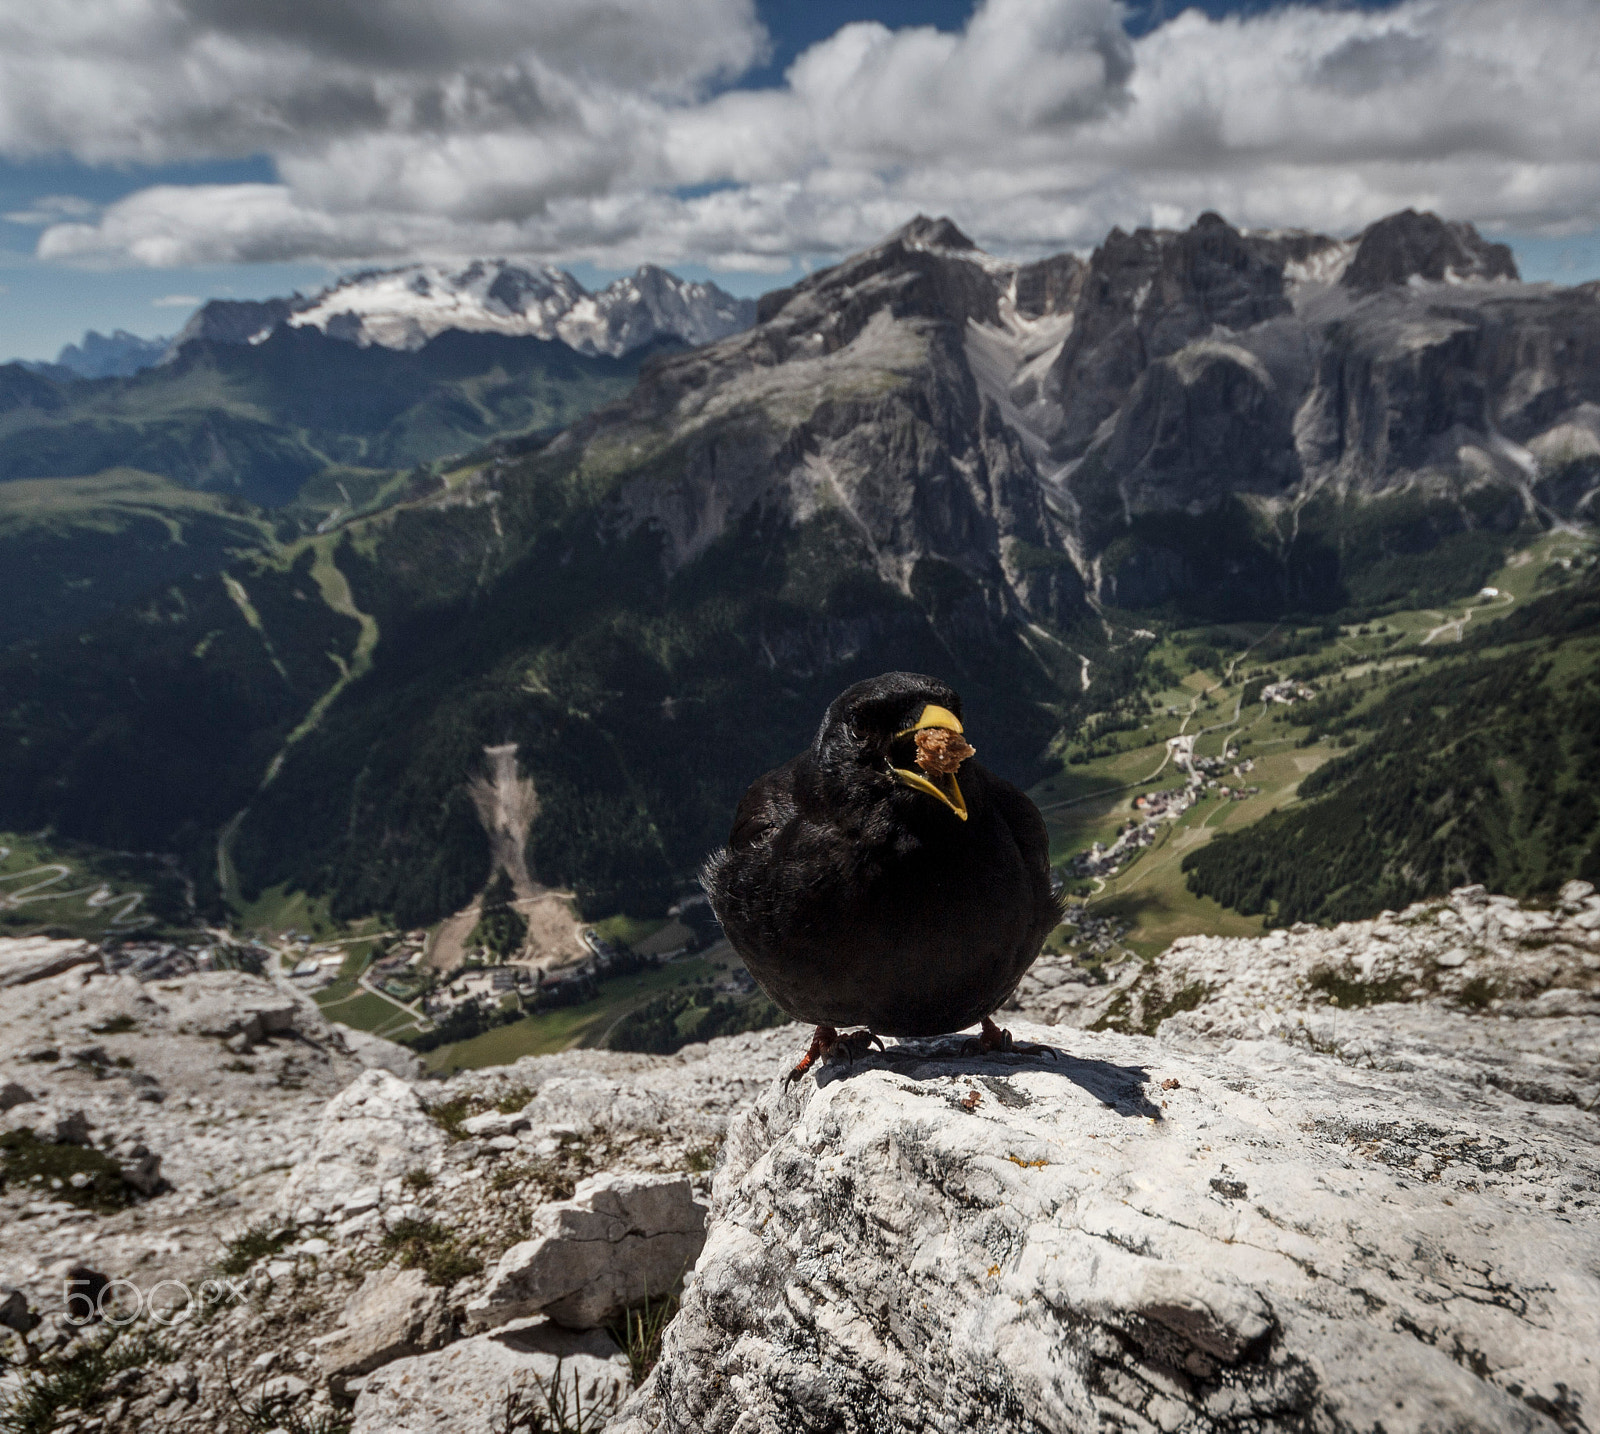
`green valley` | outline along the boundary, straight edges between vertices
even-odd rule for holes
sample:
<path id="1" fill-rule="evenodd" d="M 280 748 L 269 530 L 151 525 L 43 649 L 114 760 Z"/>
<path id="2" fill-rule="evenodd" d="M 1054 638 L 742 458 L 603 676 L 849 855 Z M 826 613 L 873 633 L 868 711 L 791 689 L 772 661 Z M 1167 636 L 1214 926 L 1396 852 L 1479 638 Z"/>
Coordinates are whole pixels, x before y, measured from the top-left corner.
<path id="1" fill-rule="evenodd" d="M 1359 621 L 1304 625 L 1255 623 L 1169 631 L 1145 659 L 1146 689 L 1118 711 L 1093 715 L 1065 750 L 1063 770 L 1032 789 L 1051 829 L 1053 859 L 1068 866 L 1068 888 L 1080 903 L 1052 943 L 1066 949 L 1121 948 L 1150 957 L 1181 935 L 1258 935 L 1265 923 L 1353 919 L 1473 880 L 1525 895 L 1547 891 L 1596 864 L 1600 824 L 1591 804 L 1600 644 L 1594 543 L 1587 536 L 1556 532 L 1515 553 L 1487 584 L 1497 593 L 1438 608 L 1395 608 Z M 1195 766 L 1208 766 L 1197 800 L 1169 820 L 1147 818 L 1136 804 L 1193 780 L 1177 769 L 1168 742 L 1192 735 Z M 1142 822 L 1152 838 L 1101 875 L 1071 874 L 1072 863 Z M 1313 695 L 1286 703 L 1260 699 L 1266 685 L 1299 682 Z"/>
<path id="2" fill-rule="evenodd" d="M 90 477 L 27 479 L 0 482 L 0 648 L 21 640 L 82 631 L 153 590 L 195 574 L 221 570 L 241 554 L 271 544 L 272 528 L 266 514 L 233 496 L 189 489 L 170 479 L 126 468 L 113 468 Z"/>
<path id="3" fill-rule="evenodd" d="M 438 488 L 443 460 L 491 442 L 550 432 L 626 392 L 659 343 L 618 358 L 585 356 L 556 341 L 450 332 L 414 351 L 359 347 L 308 329 L 283 329 L 256 345 L 191 342 L 171 361 L 126 378 L 66 381 L 0 365 L 0 648 L 19 640 L 80 631 L 168 584 L 221 570 L 237 557 L 343 524 Z"/>
<path id="4" fill-rule="evenodd" d="M 0 381 L 0 555 L 13 575 L 0 660 L 0 823 L 64 849 L 157 852 L 191 883 L 194 919 L 325 942 L 377 925 L 409 943 L 376 985 L 336 987 L 351 1020 L 382 1029 L 420 1024 L 419 993 L 520 939 L 506 912 L 514 890 L 528 969 L 568 969 L 606 942 L 643 944 L 688 891 L 748 782 L 807 743 L 825 706 L 849 682 L 894 668 L 933 672 L 958 689 L 981 761 L 1035 793 L 1074 913 L 1051 940 L 1091 961 L 1154 952 L 1178 935 L 1358 914 L 1477 877 L 1532 894 L 1591 862 L 1587 628 L 1600 308 L 1586 292 L 1515 283 L 1494 246 L 1408 213 L 1361 244 L 1450 234 L 1482 271 L 1466 285 L 1323 283 L 1296 259 L 1335 240 L 1240 232 L 1211 214 L 1187 230 L 1113 234 L 1089 261 L 1058 255 L 1052 283 L 1016 308 L 1033 268 L 983 256 L 949 221 L 917 219 L 876 246 L 762 300 L 755 325 L 700 348 L 595 360 L 541 341 L 451 330 L 412 350 L 366 347 L 287 327 L 253 344 L 199 340 L 134 378 L 63 383 L 10 365 Z M 656 989 L 628 964 L 601 974 L 640 987 L 588 1011 L 458 1029 L 461 1041 L 588 1040 L 611 1022 L 652 1048 L 733 1017 L 701 986 Z M 492 1015 L 529 994 L 482 979 L 470 997 Z M 1522 354 L 1549 352 L 1554 376 L 1531 404 Z"/>

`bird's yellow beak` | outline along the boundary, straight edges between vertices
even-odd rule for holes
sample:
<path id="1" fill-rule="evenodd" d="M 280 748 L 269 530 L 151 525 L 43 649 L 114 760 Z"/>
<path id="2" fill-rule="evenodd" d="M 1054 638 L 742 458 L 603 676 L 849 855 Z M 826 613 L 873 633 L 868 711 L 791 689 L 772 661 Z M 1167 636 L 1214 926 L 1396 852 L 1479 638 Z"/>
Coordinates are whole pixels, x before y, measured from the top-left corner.
<path id="1" fill-rule="evenodd" d="M 892 773 L 904 785 L 934 797 L 943 803 L 962 821 L 969 819 L 966 804 L 954 772 L 927 774 L 890 764 Z M 895 734 L 895 741 L 931 728 L 941 728 L 959 734 L 965 734 L 960 720 L 946 708 L 933 704 L 927 704 L 914 725 Z"/>
<path id="2" fill-rule="evenodd" d="M 927 704 L 914 725 L 895 734 L 897 738 L 912 735 L 916 732 L 933 728 L 940 728 L 964 735 L 964 729 L 959 719 L 946 708 L 933 704 Z"/>

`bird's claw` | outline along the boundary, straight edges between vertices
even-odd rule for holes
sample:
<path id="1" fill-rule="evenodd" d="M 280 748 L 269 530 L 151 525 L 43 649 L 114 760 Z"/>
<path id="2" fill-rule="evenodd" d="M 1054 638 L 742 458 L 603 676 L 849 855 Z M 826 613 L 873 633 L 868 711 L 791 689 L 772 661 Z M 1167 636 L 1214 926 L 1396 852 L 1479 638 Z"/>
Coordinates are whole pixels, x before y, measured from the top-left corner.
<path id="1" fill-rule="evenodd" d="M 869 1030 L 860 1030 L 842 1035 L 832 1026 L 817 1026 L 807 1052 L 785 1078 L 785 1084 L 792 1084 L 803 1076 L 817 1061 L 828 1059 L 835 1051 L 842 1050 L 851 1063 L 875 1044 L 879 1052 L 885 1049 L 880 1038 Z"/>
<path id="2" fill-rule="evenodd" d="M 788 1074 L 785 1079 L 785 1084 L 789 1085 L 800 1079 L 818 1059 L 825 1056 L 839 1041 L 839 1033 L 832 1026 L 818 1025 L 815 1030 L 810 1046 L 797 1064 Z"/>
<path id="3" fill-rule="evenodd" d="M 852 1063 L 857 1057 L 865 1055 L 874 1045 L 880 1053 L 885 1050 L 882 1040 L 872 1031 L 864 1029 L 846 1034 L 841 1036 L 835 1046 L 835 1050 L 841 1050 Z"/>
<path id="4" fill-rule="evenodd" d="M 979 1035 L 964 1042 L 962 1049 L 963 1055 L 982 1055 L 995 1053 L 1031 1055 L 1047 1055 L 1052 1059 L 1058 1058 L 1058 1053 L 1051 1047 L 1031 1042 L 1016 1042 L 1008 1030 L 996 1026 L 988 1016 L 982 1022 Z"/>

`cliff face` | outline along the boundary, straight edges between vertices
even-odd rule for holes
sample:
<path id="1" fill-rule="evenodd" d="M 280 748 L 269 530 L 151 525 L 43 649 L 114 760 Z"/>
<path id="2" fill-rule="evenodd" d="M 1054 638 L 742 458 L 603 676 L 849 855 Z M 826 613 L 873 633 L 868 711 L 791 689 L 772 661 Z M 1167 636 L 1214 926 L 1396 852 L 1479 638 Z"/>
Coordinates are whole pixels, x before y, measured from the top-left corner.
<path id="1" fill-rule="evenodd" d="M 1062 415 L 1041 434 L 1059 466 L 1041 475 L 1078 509 L 1081 545 L 1100 595 L 1134 606 L 1176 600 L 1213 612 L 1268 610 L 1281 603 L 1332 604 L 1360 590 L 1359 547 L 1390 555 L 1417 552 L 1475 528 L 1508 533 L 1522 524 L 1589 516 L 1600 471 L 1595 384 L 1600 310 L 1585 292 L 1519 284 L 1505 246 L 1487 245 L 1468 227 L 1408 213 L 1381 222 L 1349 245 L 1309 236 L 1239 234 L 1211 215 L 1186 234 L 1115 236 L 1096 255 L 1074 312 L 1074 326 L 1045 385 Z M 1236 573 L 1256 571 L 1231 595 L 1204 561 L 1215 531 L 1198 542 L 1167 518 L 1227 514 Z"/>
<path id="2" fill-rule="evenodd" d="M 680 569 L 752 514 L 798 526 L 831 514 L 862 544 L 875 575 L 913 595 L 919 563 L 949 563 L 974 583 L 996 619 L 1028 610 L 1017 572 L 1005 559 L 1014 544 L 1061 552 L 1067 530 L 1050 508 L 1020 439 L 975 381 L 962 344 L 967 325 L 997 324 L 1013 267 L 991 264 L 949 225 L 913 225 L 879 246 L 792 290 L 766 296 L 756 330 L 650 367 L 630 400 L 569 431 L 550 450 L 551 458 L 573 451 L 585 468 L 617 470 L 616 504 L 628 523 L 660 531 L 667 570 Z M 1044 592 L 1044 615 L 1068 624 L 1083 614 L 1081 591 L 1070 585 Z M 1054 292 L 1047 279 L 1039 290 L 1042 303 Z"/>
<path id="3" fill-rule="evenodd" d="M 1115 413 L 1146 367 L 1219 328 L 1235 331 L 1249 329 L 1292 310 L 1286 291 L 1283 259 L 1272 242 L 1254 242 L 1209 212 L 1186 232 L 1140 230 L 1130 237 L 1115 229 L 1090 260 L 1088 273 L 1073 308 L 1074 325 L 1051 369 L 1046 386 L 1063 408 L 1060 426 L 1049 436 L 1059 452 L 1082 452 L 1104 420 Z"/>
<path id="4" fill-rule="evenodd" d="M 751 510 L 800 522 L 824 506 L 841 505 L 870 544 L 877 571 L 906 591 L 917 560 L 934 555 L 973 576 L 993 613 L 1069 622 L 1089 595 L 1132 607 L 1166 602 L 1259 615 L 1288 605 L 1337 606 L 1351 598 L 1365 550 L 1392 557 L 1478 530 L 1586 516 L 1600 475 L 1600 307 L 1587 291 L 1519 284 L 1509 251 L 1464 226 L 1405 211 L 1345 242 L 1307 233 L 1242 232 L 1210 213 L 1186 231 L 1114 231 L 1086 262 L 1069 255 L 1024 265 L 989 259 L 947 221 L 917 220 L 879 246 L 762 301 L 754 331 L 655 367 L 629 403 L 568 435 L 589 454 L 644 453 L 651 471 L 622 489 L 629 520 L 665 530 L 671 562 L 685 561 Z M 1056 553 L 1079 581 L 1029 585 L 1009 550 Z M 1220 539 L 1236 559 L 1221 575 L 1206 560 Z M 668 484 L 653 459 L 677 448 Z"/>

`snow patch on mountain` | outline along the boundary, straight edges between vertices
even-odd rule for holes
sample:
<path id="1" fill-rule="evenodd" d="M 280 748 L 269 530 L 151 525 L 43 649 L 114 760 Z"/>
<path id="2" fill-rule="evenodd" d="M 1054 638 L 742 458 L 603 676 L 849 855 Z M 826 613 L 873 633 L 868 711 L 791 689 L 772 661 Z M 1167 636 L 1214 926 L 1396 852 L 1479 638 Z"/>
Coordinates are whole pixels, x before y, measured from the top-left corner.
<path id="1" fill-rule="evenodd" d="M 592 294 L 567 272 L 543 267 L 527 268 L 502 260 L 476 260 L 462 268 L 426 263 L 352 275 L 297 308 L 286 320 L 290 325 L 316 327 L 331 336 L 360 344 L 415 350 L 439 333 L 452 329 L 557 339 L 582 353 L 618 356 L 661 337 L 673 337 L 697 346 L 749 328 L 755 320 L 755 301 L 732 296 L 713 283 L 687 281 L 648 264 Z"/>

